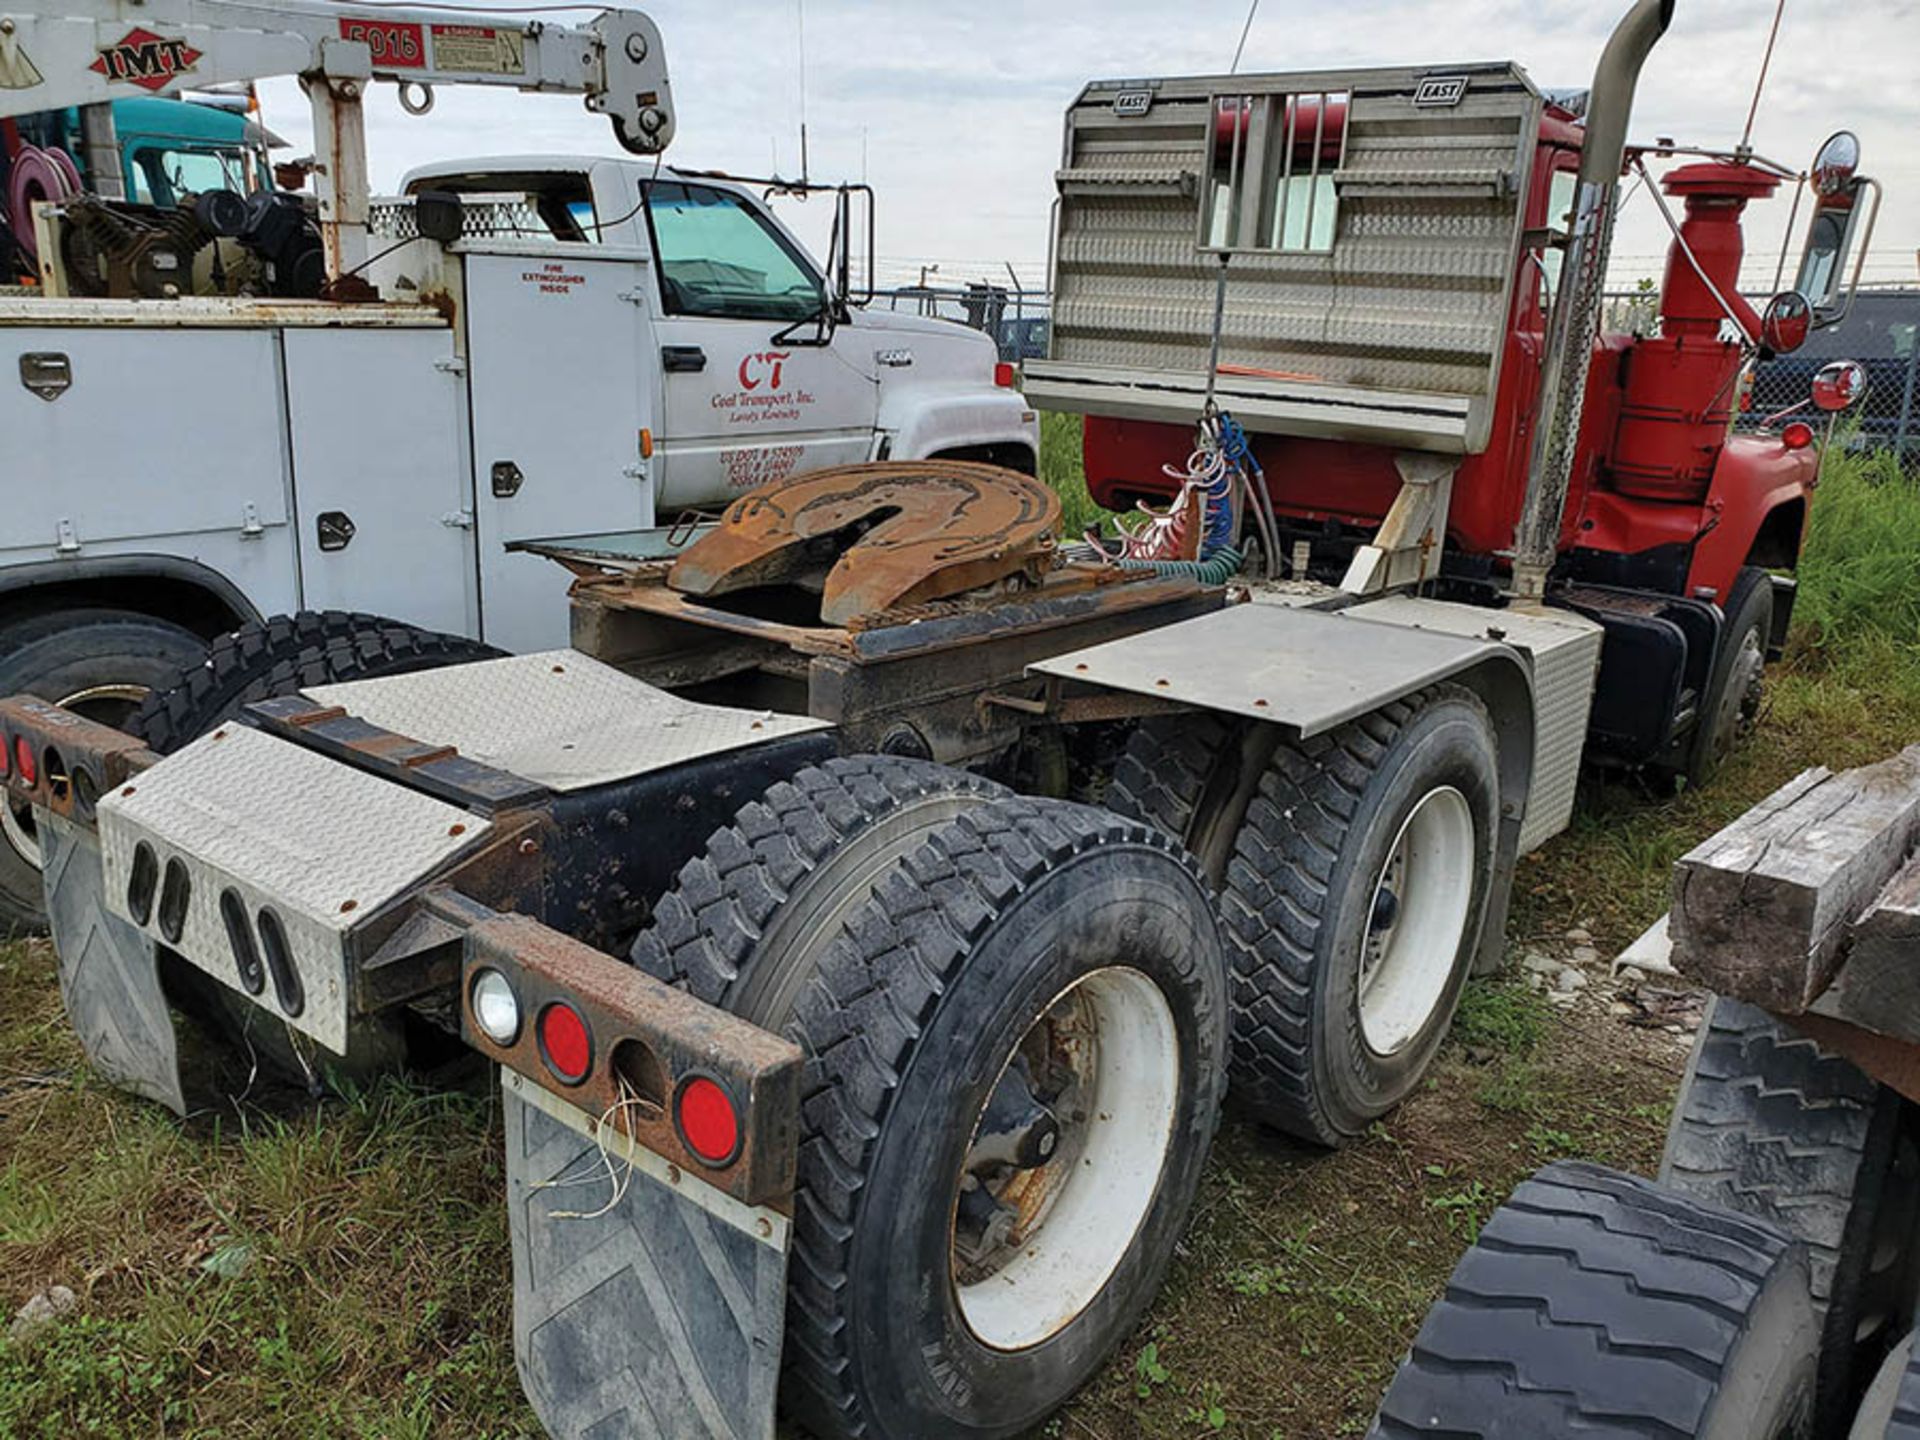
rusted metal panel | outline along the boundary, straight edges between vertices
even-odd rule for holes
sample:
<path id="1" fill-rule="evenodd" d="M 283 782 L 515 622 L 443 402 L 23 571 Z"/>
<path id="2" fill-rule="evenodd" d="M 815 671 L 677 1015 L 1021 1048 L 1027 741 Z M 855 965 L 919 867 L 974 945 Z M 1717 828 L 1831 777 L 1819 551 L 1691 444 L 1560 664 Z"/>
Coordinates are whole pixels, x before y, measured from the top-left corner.
<path id="1" fill-rule="evenodd" d="M 0 768 L 14 794 L 65 818 L 87 825 L 94 824 L 94 804 L 100 796 L 119 787 L 160 758 L 134 737 L 29 695 L 0 701 L 0 742 L 7 746 L 4 766 Z M 22 776 L 18 751 L 24 744 L 34 764 L 31 783 Z"/>
<path id="2" fill-rule="evenodd" d="M 710 596 L 763 586 L 811 583 L 823 575 L 821 617 L 827 624 L 842 624 L 899 606 L 974 590 L 1024 573 L 1037 584 L 1051 560 L 1061 512 L 1058 496 L 1036 478 L 991 466 L 945 460 L 854 465 L 817 471 L 761 488 L 731 505 L 719 526 L 675 561 L 668 583 L 681 593 Z"/>
<path id="3" fill-rule="evenodd" d="M 636 1142 L 745 1204 L 770 1206 L 789 1214 L 795 1173 L 801 1053 L 797 1046 L 527 917 L 500 914 L 450 890 L 438 889 L 424 897 L 429 912 L 464 931 L 466 947 L 461 1008 L 461 1037 L 476 1050 L 624 1133 Z M 682 1140 L 672 1105 L 681 1086 L 696 1075 L 712 1080 L 729 1093 L 739 1121 L 740 1139 L 733 1158 L 718 1166 L 704 1161 Z M 587 1024 L 592 1044 L 587 1076 L 577 1084 L 566 1084 L 543 1059 L 537 1017 L 556 999 L 573 1004 Z M 522 1018 L 518 1035 L 510 1045 L 497 1044 L 475 1024 L 471 998 L 474 976 L 482 968 L 499 969 L 514 985 Z"/>

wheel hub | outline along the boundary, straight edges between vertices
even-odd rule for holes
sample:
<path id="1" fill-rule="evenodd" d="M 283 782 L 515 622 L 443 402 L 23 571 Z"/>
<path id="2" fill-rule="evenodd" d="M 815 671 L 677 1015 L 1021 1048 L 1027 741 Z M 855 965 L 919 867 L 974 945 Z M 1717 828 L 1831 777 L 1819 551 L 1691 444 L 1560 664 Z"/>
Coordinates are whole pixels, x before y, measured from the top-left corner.
<path id="1" fill-rule="evenodd" d="M 983 1344 L 1009 1351 L 1035 1345 L 1068 1324 L 1097 1297 L 1149 1213 L 1169 1151 L 1179 1087 L 1179 1043 L 1169 1006 L 1157 986 L 1138 971 L 1115 967 L 1090 972 L 1059 996 L 1018 1041 L 978 1118 L 962 1163 L 953 1208 L 950 1270 L 963 1319 Z"/>
<path id="2" fill-rule="evenodd" d="M 1360 957 L 1357 996 L 1361 1037 L 1374 1054 L 1391 1055 L 1407 1046 L 1423 1031 L 1444 996 L 1455 967 L 1471 907 L 1476 845 L 1473 816 L 1463 794 L 1450 785 L 1429 790 L 1406 816 L 1376 880 Z"/>

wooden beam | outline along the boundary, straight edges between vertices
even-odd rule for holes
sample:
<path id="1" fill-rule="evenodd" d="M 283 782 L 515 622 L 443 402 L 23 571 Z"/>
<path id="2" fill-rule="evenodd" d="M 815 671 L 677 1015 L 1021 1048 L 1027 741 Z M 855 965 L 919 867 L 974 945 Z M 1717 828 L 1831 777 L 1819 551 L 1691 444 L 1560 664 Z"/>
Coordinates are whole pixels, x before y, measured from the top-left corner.
<path id="1" fill-rule="evenodd" d="M 1673 962 L 1682 975 L 1715 991 L 1789 1015 L 1803 1011 L 1828 987 L 1845 954 L 1852 922 L 1908 860 L 1920 839 L 1920 745 L 1878 764 L 1838 774 L 1819 768 L 1804 773 L 1675 864 L 1672 916 Z"/>
<path id="2" fill-rule="evenodd" d="M 1844 960 L 1831 986 L 1814 1005 L 1818 1012 L 1883 1035 L 1920 1042 L 1920 859 L 1902 868 L 1850 926 Z"/>

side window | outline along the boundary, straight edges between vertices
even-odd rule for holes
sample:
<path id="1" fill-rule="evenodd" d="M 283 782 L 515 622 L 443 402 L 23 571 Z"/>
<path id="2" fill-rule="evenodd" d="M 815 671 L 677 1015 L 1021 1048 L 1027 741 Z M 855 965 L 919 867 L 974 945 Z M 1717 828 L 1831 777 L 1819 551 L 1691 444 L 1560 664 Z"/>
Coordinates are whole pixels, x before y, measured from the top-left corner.
<path id="1" fill-rule="evenodd" d="M 1544 222 L 1548 227 L 1563 232 L 1570 231 L 1577 176 L 1573 170 L 1554 170 L 1551 175 L 1548 203 Z M 1559 247 L 1545 247 L 1539 253 L 1544 273 L 1541 306 L 1543 314 L 1550 308 L 1553 296 L 1557 293 L 1564 253 Z"/>
<path id="2" fill-rule="evenodd" d="M 653 182 L 646 187 L 647 207 L 659 263 L 664 307 L 669 314 L 790 321 L 807 318 L 819 311 L 824 295 L 821 279 L 799 253 L 760 216 L 732 193 L 711 187 L 674 182 Z"/>
<path id="3" fill-rule="evenodd" d="M 176 203 L 186 195 L 219 189 L 229 189 L 245 193 L 248 189 L 245 156 L 240 152 L 218 152 L 145 148 L 136 153 L 136 198 L 164 205 Z"/>

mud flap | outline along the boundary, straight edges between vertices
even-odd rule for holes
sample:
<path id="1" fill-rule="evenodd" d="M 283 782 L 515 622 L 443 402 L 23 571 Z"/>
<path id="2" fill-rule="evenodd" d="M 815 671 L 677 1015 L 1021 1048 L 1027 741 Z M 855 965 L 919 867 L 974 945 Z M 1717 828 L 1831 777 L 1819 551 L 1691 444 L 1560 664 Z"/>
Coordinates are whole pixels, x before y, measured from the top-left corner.
<path id="1" fill-rule="evenodd" d="M 511 1071 L 502 1072 L 514 1287 L 514 1343 L 521 1384 L 547 1432 L 557 1440 L 773 1440 L 791 1221 L 775 1210 L 743 1204 L 619 1135 L 610 1140 L 614 1173 L 625 1183 L 617 1201 L 605 1156 L 592 1138 L 595 1119 Z"/>
<path id="2" fill-rule="evenodd" d="M 52 938 L 58 954 L 60 988 L 69 1019 L 93 1068 L 115 1085 L 185 1114 L 173 1019 L 160 984 L 153 946 L 135 927 L 108 911 L 98 833 L 36 806 L 35 825 L 42 853 L 44 890 Z"/>

